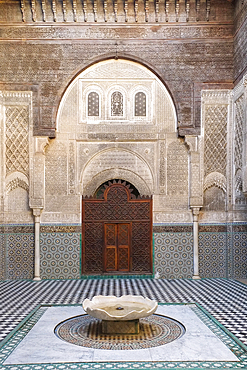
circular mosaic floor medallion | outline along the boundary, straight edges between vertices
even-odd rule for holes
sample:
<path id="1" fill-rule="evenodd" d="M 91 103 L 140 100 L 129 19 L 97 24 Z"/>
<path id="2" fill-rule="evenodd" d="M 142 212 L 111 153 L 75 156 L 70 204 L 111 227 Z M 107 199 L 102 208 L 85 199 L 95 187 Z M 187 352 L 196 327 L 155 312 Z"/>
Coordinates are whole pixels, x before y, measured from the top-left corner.
<path id="1" fill-rule="evenodd" d="M 155 314 L 140 320 L 140 330 L 139 334 L 102 334 L 101 325 L 101 321 L 86 314 L 71 318 L 57 325 L 54 331 L 59 338 L 65 341 L 76 345 L 98 349 L 115 350 L 124 350 L 141 349 L 159 346 L 169 343 L 181 337 L 185 333 L 185 329 L 183 325 L 177 321 L 167 317 Z"/>

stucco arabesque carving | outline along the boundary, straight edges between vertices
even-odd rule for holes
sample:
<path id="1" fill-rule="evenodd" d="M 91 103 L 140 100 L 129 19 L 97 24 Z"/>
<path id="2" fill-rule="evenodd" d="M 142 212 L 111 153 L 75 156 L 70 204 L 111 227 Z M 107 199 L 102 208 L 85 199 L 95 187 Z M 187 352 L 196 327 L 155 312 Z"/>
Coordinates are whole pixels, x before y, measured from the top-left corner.
<path id="1" fill-rule="evenodd" d="M 190 196 L 190 207 L 192 210 L 193 214 L 198 211 L 198 213 L 203 203 L 202 195 L 202 191 L 201 170 L 200 172 L 201 164 L 201 155 L 200 151 L 199 138 L 198 136 L 189 135 L 185 137 L 185 142 L 187 146 L 190 157 L 190 187 L 191 191 Z"/>
<path id="2" fill-rule="evenodd" d="M 113 169 L 109 169 L 99 173 L 88 183 L 83 186 L 83 194 L 88 196 L 93 195 L 99 186 L 103 183 L 109 180 L 111 180 L 115 178 L 121 178 L 121 179 L 132 183 L 139 191 L 141 195 L 151 195 L 151 192 L 148 186 L 141 177 L 126 169 L 122 169 L 114 168 Z"/>
<path id="3" fill-rule="evenodd" d="M 205 178 L 203 190 L 204 192 L 208 189 L 213 186 L 215 186 L 221 189 L 226 193 L 226 189 L 227 185 L 226 183 L 226 179 L 224 175 L 218 172 L 213 172 L 209 174 Z"/>
<path id="4" fill-rule="evenodd" d="M 215 105 L 220 104 L 229 104 L 232 98 L 232 90 L 224 89 L 220 90 L 203 90 L 201 93 L 201 99 L 202 103 L 207 104 L 211 104 Z"/>
<path id="5" fill-rule="evenodd" d="M 35 167 L 35 157 L 38 156 L 42 156 L 42 161 L 45 161 L 45 150 L 46 148 L 49 144 L 49 138 L 47 137 L 34 137 L 34 165 Z M 41 211 L 43 210 L 44 206 L 44 201 L 43 197 L 33 197 L 31 194 L 29 201 L 29 205 L 30 207 L 33 211 L 33 215 L 36 217 L 40 217 Z M 36 178 L 31 179 L 33 183 L 32 187 L 34 190 L 37 182 L 38 187 L 39 185 Z M 36 176 L 37 175 L 35 169 L 34 167 L 34 172 Z M 43 177 L 41 173 L 41 178 Z"/>
<path id="6" fill-rule="evenodd" d="M 97 188 L 100 185 L 106 181 L 116 178 L 120 178 L 133 184 L 139 190 L 142 195 L 150 195 L 153 191 L 153 175 L 150 167 L 146 160 L 141 155 L 126 148 L 108 148 L 93 156 L 87 163 L 82 172 L 81 181 L 83 192 L 84 194 L 91 195 Z M 136 167 L 134 169 L 136 160 L 139 160 L 139 165 L 143 167 L 148 175 L 143 179 Z M 131 158 L 134 167 L 124 165 L 125 154 L 130 162 Z M 101 170 L 99 174 L 97 170 L 99 162 L 100 163 Z"/>
<path id="7" fill-rule="evenodd" d="M 16 177 L 16 178 L 10 181 L 6 187 L 6 193 L 7 195 L 13 190 L 19 187 L 27 191 L 27 192 L 29 191 L 29 187 L 26 181 L 23 180 L 18 177 Z"/>

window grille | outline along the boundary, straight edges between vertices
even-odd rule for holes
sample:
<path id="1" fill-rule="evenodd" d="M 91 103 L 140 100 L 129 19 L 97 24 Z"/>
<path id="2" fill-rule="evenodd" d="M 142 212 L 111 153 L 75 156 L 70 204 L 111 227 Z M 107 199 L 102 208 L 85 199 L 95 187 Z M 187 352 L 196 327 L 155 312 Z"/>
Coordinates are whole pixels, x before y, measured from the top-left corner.
<path id="1" fill-rule="evenodd" d="M 90 92 L 88 95 L 88 116 L 99 116 L 99 94 L 96 92 Z"/>
<path id="2" fill-rule="evenodd" d="M 111 116 L 123 116 L 123 96 L 121 92 L 117 91 L 113 93 L 111 97 Z"/>
<path id="3" fill-rule="evenodd" d="M 145 93 L 141 92 L 137 92 L 135 96 L 135 116 L 146 116 L 146 97 Z"/>

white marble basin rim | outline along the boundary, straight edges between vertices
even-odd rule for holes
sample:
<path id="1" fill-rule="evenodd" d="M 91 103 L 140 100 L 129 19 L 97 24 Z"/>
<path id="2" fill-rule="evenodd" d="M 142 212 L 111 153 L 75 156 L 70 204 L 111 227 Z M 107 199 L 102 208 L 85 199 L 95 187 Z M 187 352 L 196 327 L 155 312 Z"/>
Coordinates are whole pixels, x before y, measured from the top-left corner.
<path id="1" fill-rule="evenodd" d="M 128 295 L 124 295 L 120 297 L 112 296 L 107 296 L 100 295 L 92 297 L 92 300 L 88 299 L 88 298 L 83 301 L 83 308 L 87 314 L 94 317 L 102 320 L 115 321 L 129 320 L 133 320 L 149 316 L 155 312 L 158 306 L 157 302 L 148 298 L 145 298 L 141 296 Z"/>

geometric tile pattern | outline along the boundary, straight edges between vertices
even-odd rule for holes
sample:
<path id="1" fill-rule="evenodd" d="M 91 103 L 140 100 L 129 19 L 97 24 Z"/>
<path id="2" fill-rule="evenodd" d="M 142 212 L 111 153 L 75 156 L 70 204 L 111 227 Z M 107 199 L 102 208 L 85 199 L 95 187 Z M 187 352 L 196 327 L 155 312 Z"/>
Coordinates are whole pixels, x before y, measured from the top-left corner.
<path id="1" fill-rule="evenodd" d="M 226 277 L 226 239 L 227 235 L 226 232 L 219 232 L 215 233 L 209 232 L 200 232 L 199 235 L 199 274 L 201 278 L 208 277 L 212 278 L 215 277 Z"/>
<path id="2" fill-rule="evenodd" d="M 142 295 L 156 300 L 161 303 L 197 303 L 205 309 L 217 320 L 223 325 L 243 343 L 247 345 L 247 308 L 246 304 L 247 290 L 247 286 L 237 281 L 224 279 L 205 279 L 197 280 L 185 279 L 181 280 L 153 279 L 119 279 L 94 279 L 72 280 L 45 280 L 38 282 L 23 280 L 12 280 L 0 282 L 0 340 L 4 339 L 8 333 L 12 330 L 34 309 L 41 304 L 82 304 L 83 300 L 87 297 L 91 299 L 94 295 L 113 295 L 120 296 L 125 294 Z"/>
<path id="3" fill-rule="evenodd" d="M 247 278 L 247 223 L 229 223 L 227 224 L 199 224 L 199 273 L 201 277 L 243 278 Z M 77 279 L 81 277 L 81 249 L 80 245 L 81 225 L 41 225 L 40 245 L 41 251 L 41 279 Z M 154 273 L 159 272 L 159 276 L 166 279 L 191 278 L 193 274 L 193 237 L 191 225 L 155 225 L 153 227 L 153 255 Z M 0 226 L 0 279 L 33 279 L 34 250 L 34 234 L 33 225 L 10 225 Z"/>
<path id="4" fill-rule="evenodd" d="M 245 232 L 233 232 L 233 238 L 232 236 L 233 244 L 233 265 L 234 277 L 237 278 L 247 277 L 247 233 Z"/>
<path id="5" fill-rule="evenodd" d="M 16 234 L 6 234 L 7 254 L 7 279 L 33 279 L 34 263 L 34 234 L 26 233 L 18 233 Z"/>
<path id="6" fill-rule="evenodd" d="M 163 232 L 161 233 L 154 233 L 154 273 L 159 272 L 160 277 L 168 279 L 187 278 L 191 278 L 193 274 L 193 236 L 191 232 Z"/>
<path id="7" fill-rule="evenodd" d="M 5 236 L 0 227 L 0 280 L 3 280 L 5 277 Z"/>
<path id="8" fill-rule="evenodd" d="M 69 343 L 85 347 L 100 349 L 115 350 L 127 350 L 140 349 L 154 347 L 169 343 L 177 339 L 183 335 L 185 331 L 184 327 L 177 321 L 163 316 L 154 314 L 148 317 L 140 319 L 138 331 L 136 327 L 137 323 L 129 321 L 122 322 L 122 326 L 120 325 L 121 321 L 118 322 L 106 321 L 107 329 L 103 331 L 103 322 L 91 316 L 83 314 L 75 317 L 72 317 L 58 324 L 54 329 L 55 334 L 61 339 Z"/>
<path id="9" fill-rule="evenodd" d="M 48 233 L 42 232 L 40 236 L 41 265 L 41 279 L 77 279 L 81 277 L 80 268 L 81 251 L 80 248 L 80 233 L 64 232 L 54 232 Z"/>

